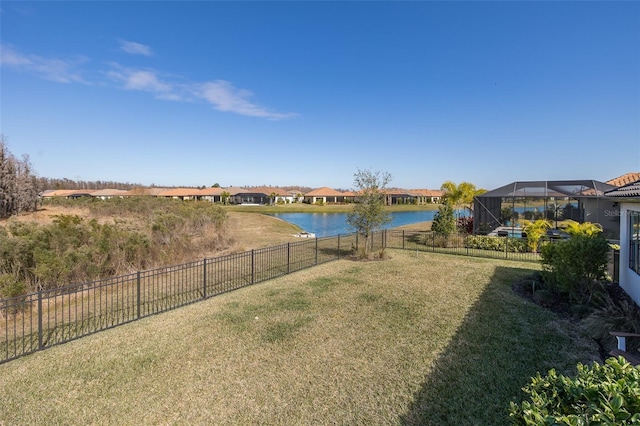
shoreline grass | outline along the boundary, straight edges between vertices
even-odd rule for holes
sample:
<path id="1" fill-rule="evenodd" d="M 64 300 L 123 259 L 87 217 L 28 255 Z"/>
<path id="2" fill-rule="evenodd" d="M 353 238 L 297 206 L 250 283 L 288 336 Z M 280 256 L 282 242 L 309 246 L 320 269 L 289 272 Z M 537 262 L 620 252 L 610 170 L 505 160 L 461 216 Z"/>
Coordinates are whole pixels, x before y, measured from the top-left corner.
<path id="1" fill-rule="evenodd" d="M 392 259 L 382 262 L 335 261 L 110 330 L 0 365 L 0 424 L 163 424 L 174 423 L 243 424 L 456 424 L 508 424 L 508 402 L 522 399 L 521 389 L 537 371 L 545 373 L 550 367 L 570 374 L 578 363 L 597 359 L 598 349 L 571 324 L 514 294 L 510 285 L 538 268 L 533 264 L 391 250 Z"/>

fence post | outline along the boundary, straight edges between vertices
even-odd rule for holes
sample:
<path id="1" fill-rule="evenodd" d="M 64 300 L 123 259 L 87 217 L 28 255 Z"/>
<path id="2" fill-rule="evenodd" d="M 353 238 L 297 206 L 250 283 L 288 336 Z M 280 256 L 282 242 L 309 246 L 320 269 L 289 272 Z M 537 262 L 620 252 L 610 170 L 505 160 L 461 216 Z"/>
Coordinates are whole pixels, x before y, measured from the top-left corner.
<path id="1" fill-rule="evenodd" d="M 141 276 L 140 271 L 137 271 L 137 318 L 139 319 L 141 316 Z"/>
<path id="2" fill-rule="evenodd" d="M 287 243 L 287 274 L 291 273 L 290 272 L 290 243 Z"/>
<path id="3" fill-rule="evenodd" d="M 338 234 L 337 237 L 337 258 L 340 259 L 340 234 Z"/>
<path id="4" fill-rule="evenodd" d="M 255 251 L 253 248 L 251 251 L 251 284 L 254 284 L 255 282 Z"/>
<path id="5" fill-rule="evenodd" d="M 43 319 L 42 298 L 42 291 L 40 288 L 38 291 L 38 350 L 43 350 Z"/>
<path id="6" fill-rule="evenodd" d="M 404 251 L 405 247 L 405 230 L 402 230 L 402 248 Z"/>
<path id="7" fill-rule="evenodd" d="M 505 259 L 509 258 L 508 257 L 508 253 L 509 235 L 505 236 Z"/>
<path id="8" fill-rule="evenodd" d="M 432 232 L 432 252 L 435 252 L 435 232 Z"/>
<path id="9" fill-rule="evenodd" d="M 203 260 L 203 299 L 206 299 L 207 295 L 206 288 L 207 290 L 207 260 L 205 257 Z"/>
<path id="10" fill-rule="evenodd" d="M 315 263 L 317 266 L 318 262 L 318 238 L 315 238 Z"/>
<path id="11" fill-rule="evenodd" d="M 467 256 L 469 256 L 469 249 L 468 238 L 469 234 L 466 234 L 464 237 L 463 241 L 465 245 Z"/>

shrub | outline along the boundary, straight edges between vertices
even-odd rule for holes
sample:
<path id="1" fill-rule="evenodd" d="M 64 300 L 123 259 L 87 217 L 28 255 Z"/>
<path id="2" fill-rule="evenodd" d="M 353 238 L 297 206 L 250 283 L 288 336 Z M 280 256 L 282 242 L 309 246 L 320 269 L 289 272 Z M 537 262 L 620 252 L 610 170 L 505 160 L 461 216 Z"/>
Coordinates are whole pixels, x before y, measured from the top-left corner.
<path id="1" fill-rule="evenodd" d="M 612 297 L 609 292 L 605 292 L 595 300 L 596 307 L 590 315 L 584 320 L 583 324 L 593 338 L 601 340 L 607 351 L 616 347 L 616 339 L 608 333 L 611 331 L 616 331 L 640 334 L 640 307 L 629 297 L 625 294 L 621 294 L 622 290 L 611 285 L 611 289 L 616 289 L 618 294 Z M 631 339 L 630 337 L 627 341 L 627 350 L 632 351 L 640 347 L 640 338 Z"/>
<path id="2" fill-rule="evenodd" d="M 473 217 L 468 216 L 464 216 L 457 219 L 457 227 L 460 232 L 463 232 L 467 234 L 472 234 L 473 232 L 473 228 L 474 224 L 473 221 Z"/>
<path id="3" fill-rule="evenodd" d="M 528 248 L 526 240 L 522 239 L 514 238 L 490 236 L 478 235 L 471 235 L 466 237 L 465 242 L 465 247 L 475 249 L 498 251 L 505 251 L 515 253 L 520 253 L 527 252 Z"/>
<path id="4" fill-rule="evenodd" d="M 525 221 L 523 230 L 526 234 L 529 247 L 532 252 L 537 253 L 539 244 L 541 239 L 546 235 L 546 232 L 551 226 L 550 222 L 547 220 L 540 219 L 533 222 Z"/>
<path id="5" fill-rule="evenodd" d="M 455 232 L 456 228 L 456 223 L 454 215 L 454 211 L 451 205 L 446 203 L 439 207 L 437 212 L 434 217 L 431 228 L 432 231 L 438 234 L 445 235 L 449 235 Z"/>
<path id="6" fill-rule="evenodd" d="M 582 302 L 589 302 L 595 293 L 601 286 L 600 281 L 606 277 L 606 270 L 608 262 L 609 246 L 605 238 L 600 233 L 591 236 L 577 235 L 567 240 L 557 242 L 543 246 L 541 252 L 544 271 L 543 276 L 546 283 L 555 288 L 560 292 L 568 295 L 570 299 Z"/>
<path id="7" fill-rule="evenodd" d="M 538 373 L 523 390 L 530 398 L 520 404 L 510 403 L 510 415 L 515 425 L 640 425 L 640 367 L 634 367 L 621 357 L 607 359 L 603 365 L 595 363 L 590 367 L 578 363 L 576 377 L 572 378 L 557 374 L 553 368 L 544 378 Z"/>
<path id="8" fill-rule="evenodd" d="M 564 230 L 571 236 L 582 236 L 591 237 L 602 233 L 603 229 L 600 224 L 587 222 L 581 223 L 571 220 L 567 220 Z"/>

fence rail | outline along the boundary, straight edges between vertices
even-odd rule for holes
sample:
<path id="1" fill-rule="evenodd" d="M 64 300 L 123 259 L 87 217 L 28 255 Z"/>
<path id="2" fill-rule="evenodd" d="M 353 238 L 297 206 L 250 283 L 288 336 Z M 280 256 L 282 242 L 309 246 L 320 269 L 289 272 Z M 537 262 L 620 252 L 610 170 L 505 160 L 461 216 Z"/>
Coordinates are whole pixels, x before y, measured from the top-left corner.
<path id="1" fill-rule="evenodd" d="M 344 257 L 358 247 L 358 237 L 355 233 L 300 241 L 172 266 L 53 289 L 48 289 L 17 297 L 0 300 L 0 363 L 104 330 L 231 291 Z M 416 232 L 387 230 L 374 233 L 369 241 L 371 249 L 389 248 L 517 260 L 537 261 L 539 257 L 536 253 L 517 252 L 522 248 L 510 237 L 491 237 L 487 240 L 476 241 L 463 236 L 444 237 L 430 232 Z M 479 248 L 484 245 L 493 249 Z"/>
<path id="2" fill-rule="evenodd" d="M 133 321 L 215 296 L 232 290 L 251 285 L 346 256 L 358 245 L 358 235 L 350 234 L 301 241 L 274 246 L 178 265 L 143 271 L 132 274 L 52 289 L 47 289 L 14 298 L 0 299 L 0 364 L 43 349 Z"/>
<path id="3" fill-rule="evenodd" d="M 464 234 L 454 234 L 446 236 L 429 231 L 385 230 L 385 247 L 390 248 L 461 255 L 520 261 L 540 261 L 540 255 L 529 250 L 525 239 L 506 236 L 480 236 Z"/>

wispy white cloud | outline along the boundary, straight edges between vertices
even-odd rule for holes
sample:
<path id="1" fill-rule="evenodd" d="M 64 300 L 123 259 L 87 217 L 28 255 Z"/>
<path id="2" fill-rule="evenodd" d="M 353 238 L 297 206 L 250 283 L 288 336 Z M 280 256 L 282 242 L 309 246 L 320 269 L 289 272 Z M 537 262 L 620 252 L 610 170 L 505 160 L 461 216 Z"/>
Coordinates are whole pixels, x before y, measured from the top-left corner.
<path id="1" fill-rule="evenodd" d="M 87 57 L 77 56 L 72 59 L 50 59 L 35 55 L 26 55 L 19 52 L 11 46 L 3 43 L 0 46 L 0 64 L 4 67 L 9 67 L 32 74 L 44 79 L 62 83 L 69 83 L 73 82 L 89 84 L 83 77 L 79 66 L 88 61 Z"/>
<path id="2" fill-rule="evenodd" d="M 117 64 L 112 64 L 113 69 L 107 73 L 108 77 L 122 88 L 128 90 L 135 90 L 153 93 L 157 98 L 173 100 L 182 100 L 182 97 L 176 92 L 176 88 L 170 83 L 162 81 L 158 75 L 157 71 L 145 69 L 124 68 Z"/>
<path id="3" fill-rule="evenodd" d="M 120 49 L 125 52 L 130 54 L 148 56 L 153 56 L 152 50 L 149 46 L 135 42 L 124 40 L 119 40 L 120 45 Z"/>
<path id="4" fill-rule="evenodd" d="M 150 93 L 158 99 L 187 102 L 199 99 L 207 102 L 219 111 L 272 120 L 288 119 L 299 115 L 294 113 L 283 113 L 271 110 L 252 101 L 253 93 L 248 90 L 236 88 L 231 82 L 224 80 L 215 80 L 203 83 L 199 82 L 185 81 L 178 76 L 164 74 L 156 70 L 125 67 L 116 63 L 108 63 L 109 69 L 88 71 L 79 67 L 89 60 L 81 57 L 70 60 L 44 58 L 39 56 L 23 54 L 7 44 L 0 44 L 0 65 L 32 74 L 44 79 L 64 83 L 77 83 L 103 85 L 111 83 L 122 89 L 140 91 Z M 136 43 L 120 41 L 124 50 L 124 43 L 135 46 L 131 49 L 143 55 L 147 47 Z M 90 74 L 93 78 L 91 82 L 83 78 L 83 74 Z M 99 79 L 98 75 L 107 76 L 107 82 L 104 78 Z"/>
<path id="5" fill-rule="evenodd" d="M 291 118 L 297 115 L 292 113 L 282 113 L 271 111 L 254 103 L 249 100 L 253 95 L 250 91 L 236 88 L 232 83 L 224 80 L 216 80 L 211 82 L 207 82 L 199 85 L 196 91 L 196 95 L 208 101 L 216 109 L 220 111 L 236 113 L 241 115 L 266 118 L 275 120 Z"/>

